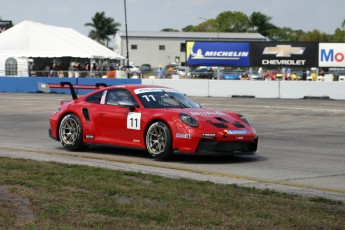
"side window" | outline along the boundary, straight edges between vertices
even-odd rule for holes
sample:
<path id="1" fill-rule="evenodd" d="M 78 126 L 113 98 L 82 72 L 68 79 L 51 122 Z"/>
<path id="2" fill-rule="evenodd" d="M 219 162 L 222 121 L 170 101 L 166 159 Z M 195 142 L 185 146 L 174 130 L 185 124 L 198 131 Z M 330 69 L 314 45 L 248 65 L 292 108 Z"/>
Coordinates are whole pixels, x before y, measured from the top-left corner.
<path id="1" fill-rule="evenodd" d="M 135 100 L 129 91 L 124 89 L 111 89 L 113 90 L 108 90 L 107 95 L 105 100 L 105 104 L 116 105 L 117 105 L 119 101 L 125 102 L 129 102 L 136 103 Z"/>
<path id="2" fill-rule="evenodd" d="M 100 103 L 103 93 L 103 91 L 101 91 L 99 92 L 94 94 L 89 96 L 89 97 L 86 98 L 86 102 L 97 104 L 101 104 Z"/>

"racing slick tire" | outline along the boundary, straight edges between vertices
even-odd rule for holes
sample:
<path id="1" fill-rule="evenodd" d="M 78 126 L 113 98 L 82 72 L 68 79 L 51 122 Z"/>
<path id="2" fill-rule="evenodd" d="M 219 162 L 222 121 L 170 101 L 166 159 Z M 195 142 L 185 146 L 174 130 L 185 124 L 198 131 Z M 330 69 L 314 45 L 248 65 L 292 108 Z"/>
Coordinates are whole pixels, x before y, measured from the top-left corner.
<path id="1" fill-rule="evenodd" d="M 65 148 L 72 151 L 76 151 L 81 150 L 84 148 L 82 132 L 82 126 L 80 121 L 78 117 L 74 114 L 66 114 L 61 121 L 59 128 L 59 134 L 60 140 L 64 148 Z"/>
<path id="2" fill-rule="evenodd" d="M 158 121 L 151 124 L 146 133 L 146 137 L 145 138 L 147 151 L 156 159 L 162 159 L 170 157 L 172 153 L 172 139 L 171 135 L 170 130 L 166 123 L 159 121 Z"/>

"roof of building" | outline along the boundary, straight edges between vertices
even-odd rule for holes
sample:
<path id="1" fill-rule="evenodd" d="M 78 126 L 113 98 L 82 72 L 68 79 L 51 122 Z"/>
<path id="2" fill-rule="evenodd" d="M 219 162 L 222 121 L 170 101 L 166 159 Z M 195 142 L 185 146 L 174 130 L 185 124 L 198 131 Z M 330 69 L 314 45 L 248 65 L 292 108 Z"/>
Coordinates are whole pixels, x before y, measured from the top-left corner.
<path id="1" fill-rule="evenodd" d="M 258 33 L 230 33 L 218 32 L 220 33 L 214 32 L 165 32 L 133 31 L 128 31 L 128 37 L 147 38 L 170 38 L 174 39 L 197 40 L 228 40 L 226 41 L 232 40 L 236 40 L 241 41 L 245 40 L 256 41 L 266 41 L 266 38 L 262 35 Z M 125 37 L 126 33 L 121 30 L 120 35 L 121 37 Z"/>

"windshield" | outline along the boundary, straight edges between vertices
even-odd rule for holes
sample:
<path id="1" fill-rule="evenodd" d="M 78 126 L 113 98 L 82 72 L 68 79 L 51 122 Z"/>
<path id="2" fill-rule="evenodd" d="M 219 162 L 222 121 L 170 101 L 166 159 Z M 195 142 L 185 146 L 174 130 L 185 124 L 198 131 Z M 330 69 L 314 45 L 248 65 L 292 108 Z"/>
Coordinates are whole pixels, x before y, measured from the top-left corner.
<path id="1" fill-rule="evenodd" d="M 184 95 L 174 90 L 165 88 L 142 88 L 144 89 L 139 89 L 135 90 L 135 92 L 146 109 L 147 108 L 200 108 L 200 106 L 196 103 L 191 100 Z"/>

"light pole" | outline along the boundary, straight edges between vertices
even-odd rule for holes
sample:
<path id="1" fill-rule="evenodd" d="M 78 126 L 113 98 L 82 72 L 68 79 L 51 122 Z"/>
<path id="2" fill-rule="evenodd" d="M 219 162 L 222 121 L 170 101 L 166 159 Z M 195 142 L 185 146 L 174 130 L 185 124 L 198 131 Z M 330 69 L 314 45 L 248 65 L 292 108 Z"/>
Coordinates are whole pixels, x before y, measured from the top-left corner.
<path id="1" fill-rule="evenodd" d="M 126 0 L 124 0 L 124 4 L 125 20 L 125 24 L 126 40 L 126 45 L 127 53 L 126 57 L 127 61 L 126 69 L 127 73 L 127 78 L 130 78 L 129 65 L 129 52 L 128 43 L 129 45 L 128 38 L 127 22 L 126 4 Z"/>

